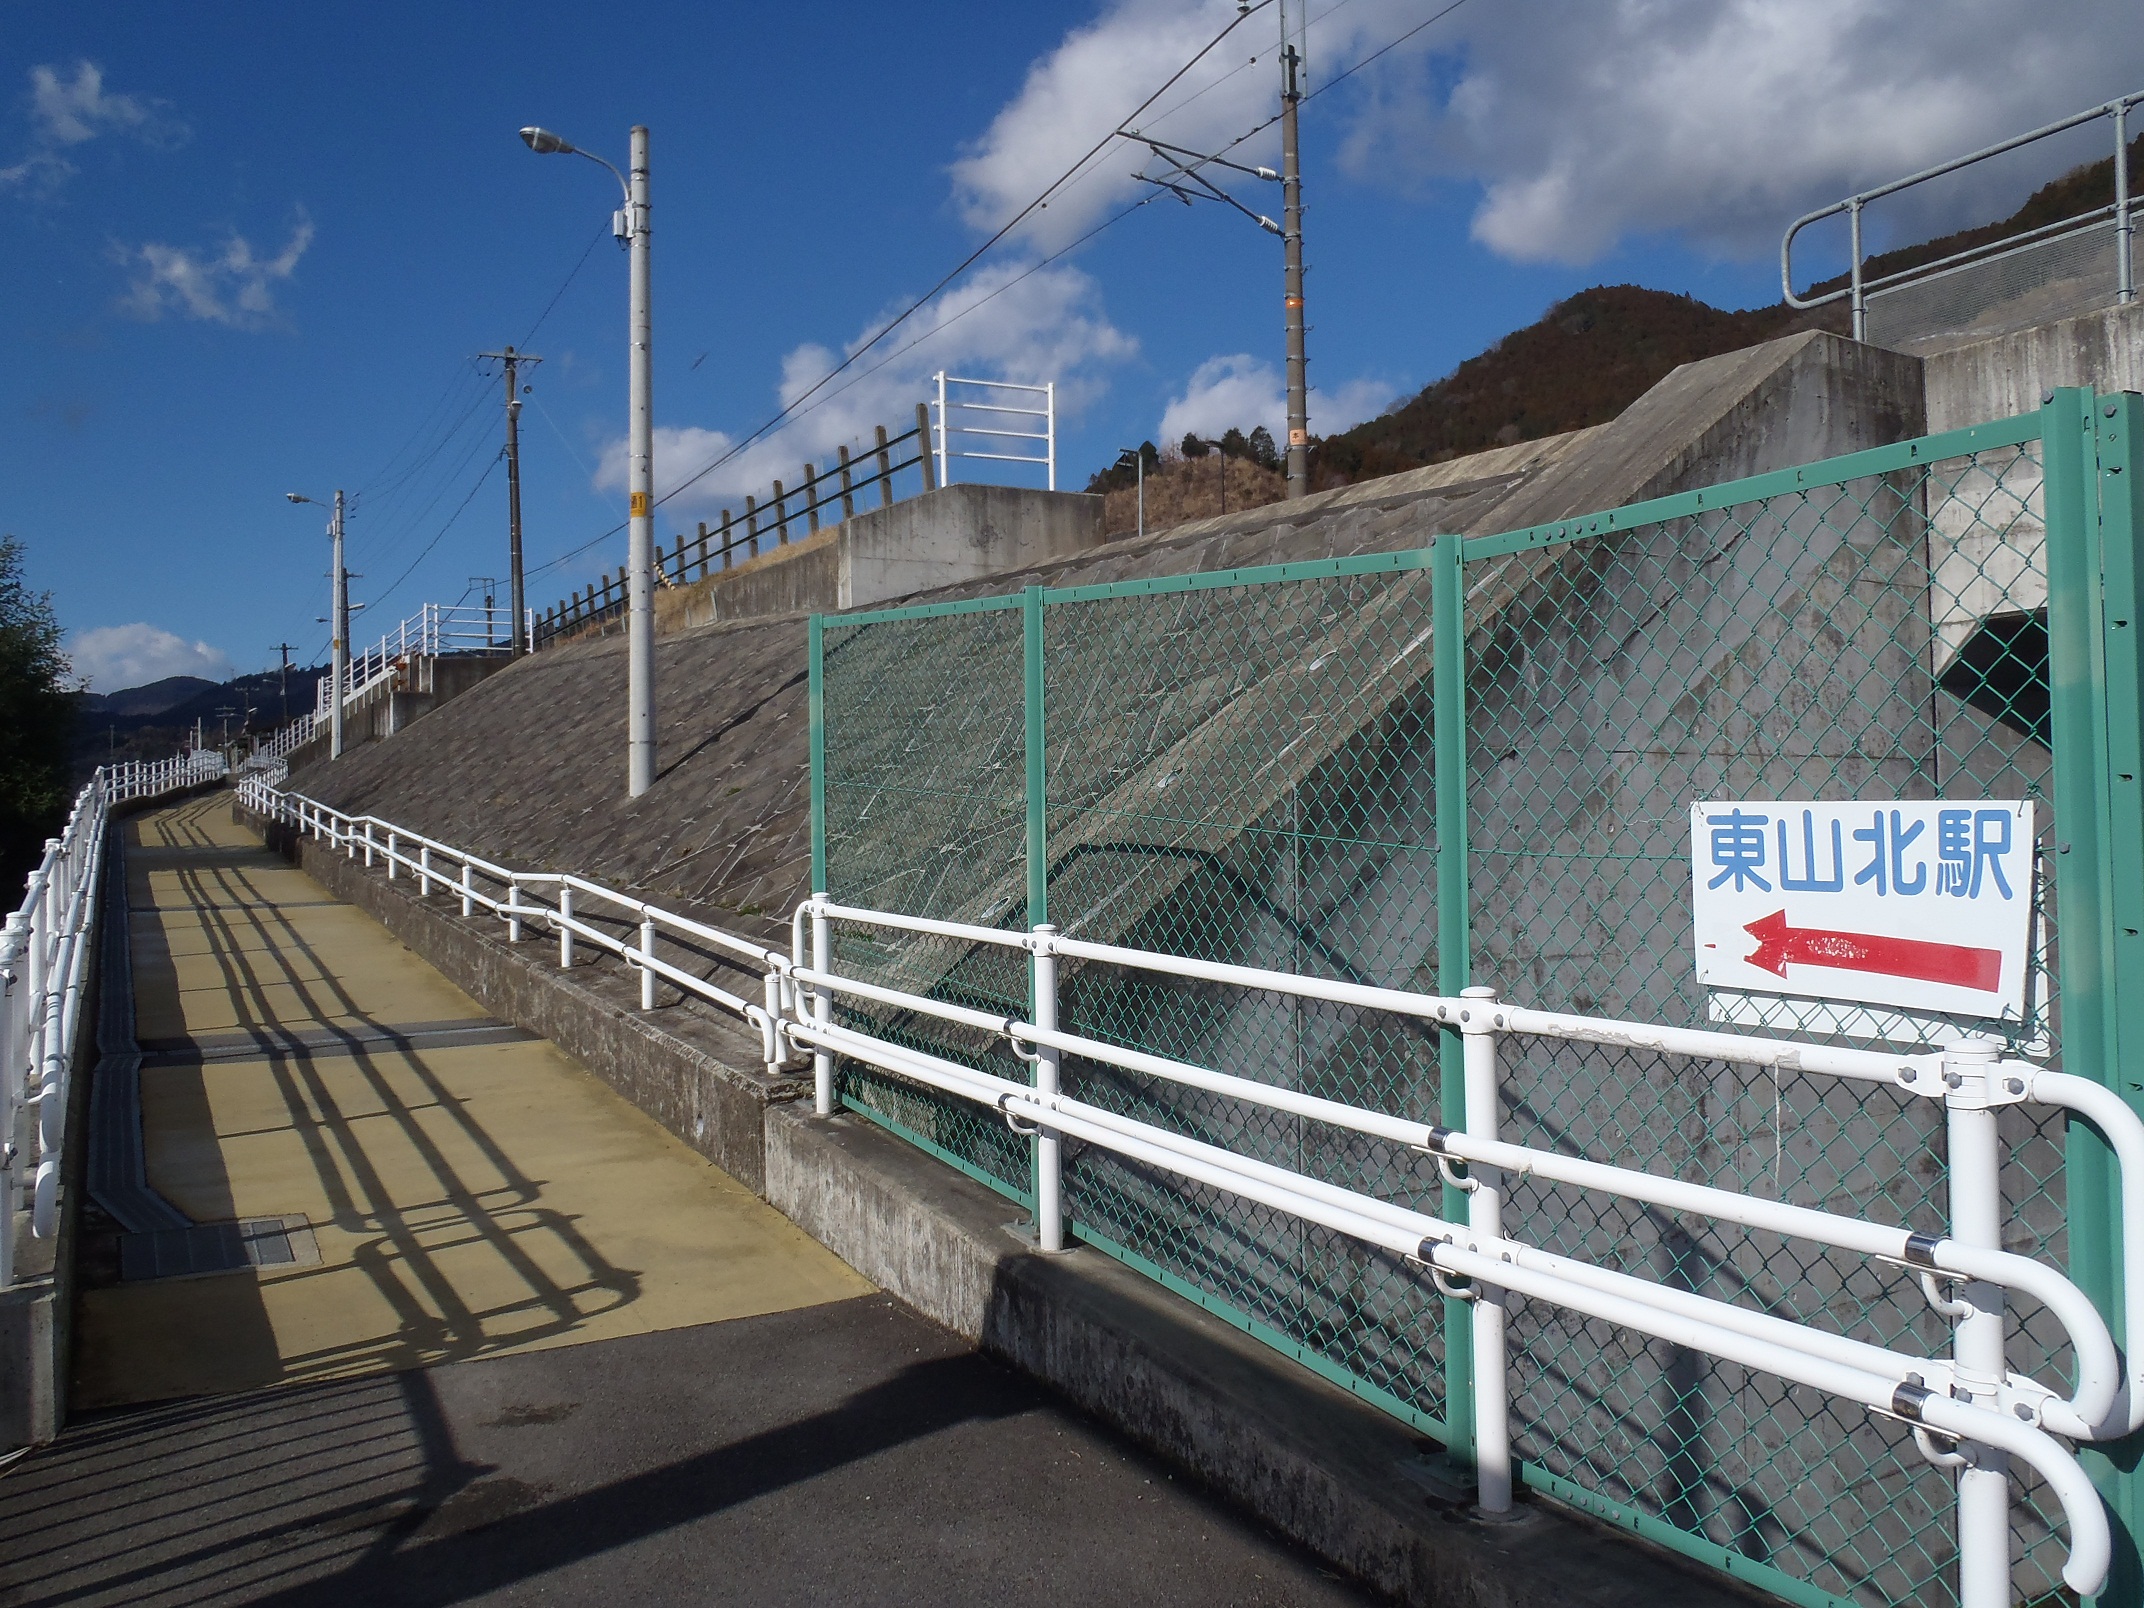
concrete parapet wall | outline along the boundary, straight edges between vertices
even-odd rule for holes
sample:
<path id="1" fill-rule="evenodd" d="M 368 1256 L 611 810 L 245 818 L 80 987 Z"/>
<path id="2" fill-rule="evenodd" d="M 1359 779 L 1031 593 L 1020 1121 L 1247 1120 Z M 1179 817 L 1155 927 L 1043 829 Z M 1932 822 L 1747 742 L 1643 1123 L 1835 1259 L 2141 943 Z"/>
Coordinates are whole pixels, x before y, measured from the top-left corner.
<path id="1" fill-rule="evenodd" d="M 2047 389 L 2084 385 L 2101 392 L 2144 391 L 2144 302 L 2106 308 L 2015 332 L 1923 355 L 1928 429 L 1938 432 L 2011 416 L 2039 407 Z"/>
<path id="2" fill-rule="evenodd" d="M 919 592 L 1071 560 L 1103 541 L 1103 499 L 1097 496 L 975 484 L 957 484 L 854 516 L 838 525 L 657 597 L 657 629 L 670 630 L 725 621 L 866 607 Z M 622 629 L 622 622 L 609 622 L 604 630 Z"/>

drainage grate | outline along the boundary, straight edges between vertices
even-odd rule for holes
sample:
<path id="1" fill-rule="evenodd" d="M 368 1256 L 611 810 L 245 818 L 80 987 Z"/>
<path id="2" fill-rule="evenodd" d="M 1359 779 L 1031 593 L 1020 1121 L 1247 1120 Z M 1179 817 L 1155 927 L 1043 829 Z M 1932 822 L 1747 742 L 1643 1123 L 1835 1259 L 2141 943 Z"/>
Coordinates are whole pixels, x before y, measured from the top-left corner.
<path id="1" fill-rule="evenodd" d="M 121 1279 L 130 1282 L 205 1275 L 255 1268 L 314 1265 L 320 1260 L 317 1242 L 304 1214 L 296 1214 L 123 1234 L 119 1242 Z"/>

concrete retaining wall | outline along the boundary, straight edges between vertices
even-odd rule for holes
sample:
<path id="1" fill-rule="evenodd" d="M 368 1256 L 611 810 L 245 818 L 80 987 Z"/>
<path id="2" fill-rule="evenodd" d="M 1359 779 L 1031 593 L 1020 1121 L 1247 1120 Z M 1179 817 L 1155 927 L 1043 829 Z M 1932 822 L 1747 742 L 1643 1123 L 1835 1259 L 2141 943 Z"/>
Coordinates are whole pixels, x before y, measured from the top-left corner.
<path id="1" fill-rule="evenodd" d="M 1103 541 L 1103 499 L 1093 495 L 958 483 L 853 518 L 657 598 L 658 629 L 679 629 L 716 622 L 865 607 L 928 590 L 1073 559 Z"/>
<path id="2" fill-rule="evenodd" d="M 1923 356 L 1928 429 L 1939 431 L 2011 416 L 2039 407 L 2044 392 L 2054 387 L 2087 386 L 2102 392 L 2144 391 L 2144 302 L 2103 309 L 2005 335 L 1929 353 Z"/>

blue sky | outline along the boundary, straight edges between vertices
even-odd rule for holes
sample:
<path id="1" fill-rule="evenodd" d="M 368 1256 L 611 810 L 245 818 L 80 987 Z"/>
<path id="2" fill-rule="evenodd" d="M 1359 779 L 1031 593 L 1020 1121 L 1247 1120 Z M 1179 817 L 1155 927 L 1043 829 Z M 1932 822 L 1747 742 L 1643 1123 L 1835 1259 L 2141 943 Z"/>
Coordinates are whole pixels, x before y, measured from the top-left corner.
<path id="1" fill-rule="evenodd" d="M 531 156 L 513 131 L 539 122 L 624 164 L 629 124 L 653 127 L 658 486 L 704 464 L 960 259 L 1234 16 L 1232 0 L 1012 6 L 415 5 L 10 7 L 0 25 L 0 418 L 0 529 L 19 534 L 101 691 L 159 674 L 272 665 L 279 640 L 318 655 L 326 596 L 321 518 L 282 495 L 351 489 L 353 596 L 376 605 L 356 636 L 505 568 L 505 501 L 498 387 L 470 359 L 511 340 L 543 355 L 523 427 L 529 563 L 544 566 L 620 522 L 615 462 L 625 408 L 625 258 L 606 233 L 613 181 L 577 158 Z M 1803 207 L 2144 83 L 2144 48 L 2110 0 L 1957 1 L 1936 22 L 1907 0 L 1471 0 L 1305 107 L 1314 429 L 1376 412 L 1583 285 L 1632 280 L 1735 306 L 1775 301 L 1778 228 Z M 899 426 L 936 366 L 1062 384 L 1062 483 L 1076 487 L 1123 444 L 1180 422 L 1253 424 L 1274 395 L 1281 340 L 1279 243 L 1223 209 L 1149 205 L 984 301 L 1131 199 L 1138 152 L 1114 150 L 912 327 L 927 340 L 671 504 L 663 537 L 878 420 Z M 1187 143 L 1221 144 L 1269 116 L 1277 83 L 1271 9 L 1248 21 L 1143 120 Z M 1432 16 L 1426 0 L 1316 0 L 1308 39 L 1313 89 Z M 622 534 L 531 579 L 537 606 L 622 560 Z M 1960 215 L 2016 198 L 2024 172 L 1943 206 Z"/>

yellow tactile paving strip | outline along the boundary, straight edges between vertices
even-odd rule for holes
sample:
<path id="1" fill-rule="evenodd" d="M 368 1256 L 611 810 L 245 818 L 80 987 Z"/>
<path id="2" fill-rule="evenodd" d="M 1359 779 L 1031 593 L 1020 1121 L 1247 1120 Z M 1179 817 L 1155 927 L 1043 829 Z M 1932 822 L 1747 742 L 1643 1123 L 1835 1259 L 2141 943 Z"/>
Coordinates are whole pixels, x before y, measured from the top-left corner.
<path id="1" fill-rule="evenodd" d="M 83 1292 L 78 1331 L 76 1404 L 92 1406 L 411 1367 L 792 1309 L 864 1293 L 870 1286 L 816 1243 L 544 1041 L 516 1041 L 403 1051 L 379 1046 L 144 1068 L 141 1092 L 150 1183 L 197 1221 L 305 1213 L 322 1252 L 319 1265 L 120 1285 Z M 386 1028 L 481 1019 L 483 1010 L 363 913 L 341 904 L 230 821 L 228 795 L 213 795 L 141 818 L 128 827 L 138 1037 L 146 1044 L 256 1029 L 318 1033 L 325 1025 L 373 1036 Z"/>

